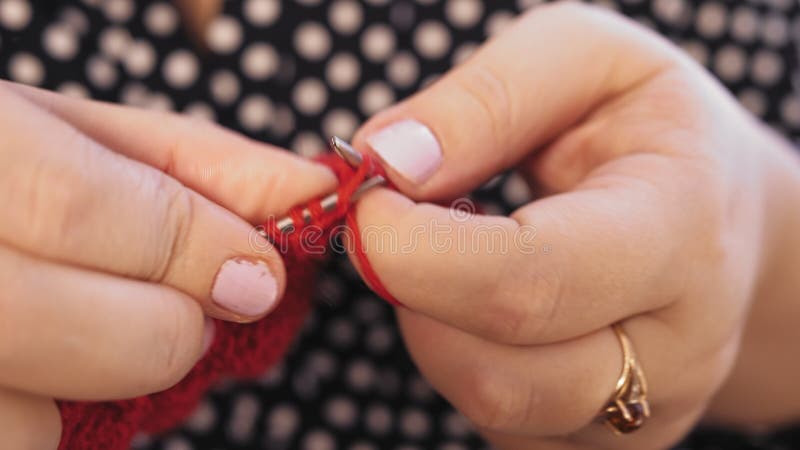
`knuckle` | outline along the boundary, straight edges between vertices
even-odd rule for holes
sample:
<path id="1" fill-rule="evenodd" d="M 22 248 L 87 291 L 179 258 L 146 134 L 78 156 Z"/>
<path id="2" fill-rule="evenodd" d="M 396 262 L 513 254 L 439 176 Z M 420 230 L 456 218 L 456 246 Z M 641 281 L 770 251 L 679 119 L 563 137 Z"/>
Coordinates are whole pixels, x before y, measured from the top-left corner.
<path id="1" fill-rule="evenodd" d="M 480 116 L 478 123 L 489 123 L 490 139 L 492 145 L 501 146 L 509 132 L 515 129 L 517 115 L 507 78 L 497 73 L 495 69 L 480 63 L 466 64 L 460 70 L 453 71 L 453 80 L 456 88 L 466 94 L 465 98 L 472 99 Z"/>
<path id="2" fill-rule="evenodd" d="M 469 373 L 467 373 L 466 396 L 458 402 L 458 407 L 462 414 L 478 428 L 491 431 L 508 431 L 518 428 L 524 421 L 526 407 L 521 401 L 523 396 L 501 376 L 497 373 L 496 368 L 488 368 L 482 369 L 474 369 Z"/>
<path id="3" fill-rule="evenodd" d="M 158 219 L 154 222 L 156 236 L 160 236 L 155 250 L 151 256 L 155 259 L 148 264 L 149 270 L 146 276 L 149 280 L 159 282 L 167 278 L 175 262 L 185 251 L 194 218 L 194 200 L 191 192 L 178 182 L 170 177 L 154 170 L 149 176 L 155 176 L 153 185 L 154 192 L 152 193 L 158 201 L 158 208 L 156 212 Z"/>
<path id="4" fill-rule="evenodd" d="M 25 202 L 19 210 L 24 212 L 24 221 L 27 225 L 27 234 L 36 245 L 43 247 L 58 245 L 67 247 L 71 239 L 81 234 L 74 231 L 82 229 L 96 204 L 95 200 L 98 195 L 87 183 L 85 178 L 71 166 L 59 164 L 44 157 L 31 159 L 27 170 L 20 173 L 16 187 L 21 195 L 16 197 Z M 93 142 L 75 129 L 64 139 L 65 145 L 74 150 L 76 154 L 83 154 L 92 151 Z"/>
<path id="5" fill-rule="evenodd" d="M 514 345 L 527 345 L 549 340 L 550 327 L 558 313 L 561 300 L 561 284 L 558 278 L 549 271 L 532 273 L 516 273 L 512 270 L 505 272 L 504 279 L 497 285 L 512 286 L 517 286 L 514 295 L 510 296 L 507 290 L 497 290 L 490 302 L 494 314 L 489 321 L 491 328 L 488 333 L 498 342 Z"/>

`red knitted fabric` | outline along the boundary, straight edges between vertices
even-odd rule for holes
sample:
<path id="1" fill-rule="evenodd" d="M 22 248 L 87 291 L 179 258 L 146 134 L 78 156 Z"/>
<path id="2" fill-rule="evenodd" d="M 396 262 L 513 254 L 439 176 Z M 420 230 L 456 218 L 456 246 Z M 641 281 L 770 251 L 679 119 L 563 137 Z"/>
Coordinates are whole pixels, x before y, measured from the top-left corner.
<path id="1" fill-rule="evenodd" d="M 335 172 L 340 182 L 339 201 L 334 211 L 323 212 L 318 200 L 310 203 L 314 232 L 304 233 L 301 205 L 290 212 L 298 232 L 281 235 L 271 220 L 263 226 L 275 243 L 282 238 L 289 245 L 277 247 L 283 248 L 288 280 L 285 295 L 278 307 L 265 319 L 253 324 L 238 324 L 215 320 L 215 337 L 211 348 L 182 381 L 170 389 L 150 395 L 127 400 L 108 402 L 83 402 L 59 401 L 63 427 L 59 450 L 120 450 L 129 448 L 131 439 L 137 432 L 158 433 L 176 426 L 192 412 L 206 390 L 222 377 L 251 378 L 262 374 L 280 359 L 298 331 L 309 309 L 315 275 L 315 256 L 306 250 L 326 243 L 334 226 L 347 216 L 357 246 L 356 255 L 370 285 L 380 295 L 393 303 L 398 303 L 383 286 L 370 266 L 363 251 L 357 231 L 354 214 L 350 208 L 350 198 L 364 179 L 373 171 L 381 173 L 381 169 L 368 157 L 358 170 L 354 170 L 341 159 L 331 154 L 320 159 Z"/>

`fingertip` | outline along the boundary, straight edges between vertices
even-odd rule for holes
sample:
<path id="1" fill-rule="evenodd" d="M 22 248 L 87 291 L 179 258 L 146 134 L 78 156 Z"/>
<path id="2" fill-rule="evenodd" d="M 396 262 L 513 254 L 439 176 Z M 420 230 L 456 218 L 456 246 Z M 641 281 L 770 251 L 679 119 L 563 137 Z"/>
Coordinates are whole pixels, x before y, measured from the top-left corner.
<path id="1" fill-rule="evenodd" d="M 221 319 L 239 322 L 252 322 L 266 315 L 276 307 L 283 292 L 285 281 L 285 272 L 279 258 L 268 263 L 261 259 L 248 256 L 236 256 L 225 261 L 220 267 L 215 277 L 211 292 L 211 299 L 214 305 L 223 310 Z"/>

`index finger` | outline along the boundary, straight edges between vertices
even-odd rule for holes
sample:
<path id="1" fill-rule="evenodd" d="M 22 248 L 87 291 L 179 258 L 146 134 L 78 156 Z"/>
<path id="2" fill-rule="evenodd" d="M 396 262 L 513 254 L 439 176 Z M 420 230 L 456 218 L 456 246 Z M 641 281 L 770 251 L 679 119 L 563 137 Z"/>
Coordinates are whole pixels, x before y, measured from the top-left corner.
<path id="1" fill-rule="evenodd" d="M 332 190 L 337 182 L 333 173 L 324 166 L 265 143 L 257 142 L 209 122 L 168 113 L 150 111 L 95 101 L 76 99 L 31 87 L 0 81 L 0 85 L 8 87 L 62 119 L 107 148 L 159 169 L 200 194 L 253 223 L 260 223 L 269 215 L 283 213 L 293 206 Z"/>

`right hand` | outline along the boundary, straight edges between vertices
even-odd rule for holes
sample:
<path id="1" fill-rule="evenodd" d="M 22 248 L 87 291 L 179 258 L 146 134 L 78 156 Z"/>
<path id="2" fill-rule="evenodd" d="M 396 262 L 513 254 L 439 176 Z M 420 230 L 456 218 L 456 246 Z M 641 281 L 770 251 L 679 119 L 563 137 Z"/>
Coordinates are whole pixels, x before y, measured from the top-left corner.
<path id="1" fill-rule="evenodd" d="M 197 120 L 70 98 L 0 81 L 0 270 L 0 414 L 4 446 L 17 449 L 58 447 L 61 420 L 53 399 L 108 400 L 133 397 L 163 390 L 177 383 L 203 354 L 213 329 L 204 315 L 246 323 L 264 316 L 275 307 L 285 287 L 285 271 L 280 256 L 264 241 L 253 247 L 252 223 L 332 189 L 336 180 L 328 169 Z"/>

